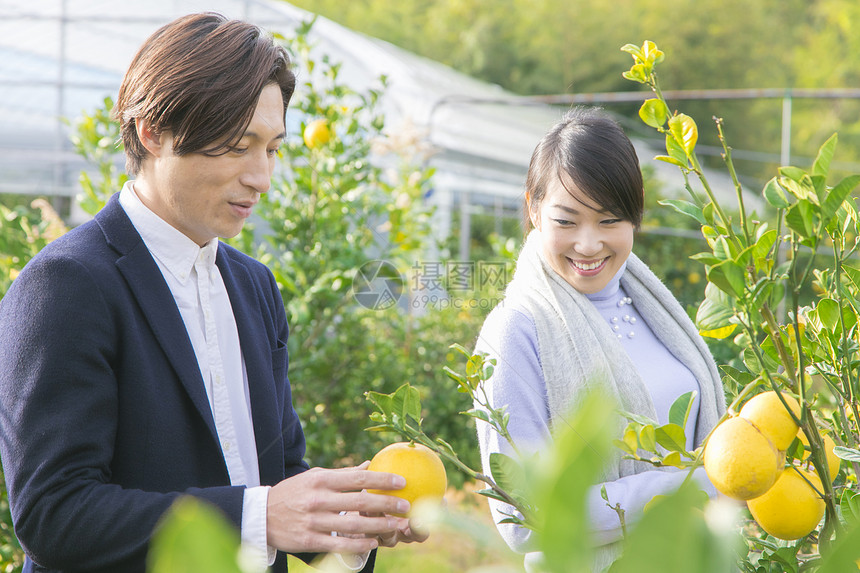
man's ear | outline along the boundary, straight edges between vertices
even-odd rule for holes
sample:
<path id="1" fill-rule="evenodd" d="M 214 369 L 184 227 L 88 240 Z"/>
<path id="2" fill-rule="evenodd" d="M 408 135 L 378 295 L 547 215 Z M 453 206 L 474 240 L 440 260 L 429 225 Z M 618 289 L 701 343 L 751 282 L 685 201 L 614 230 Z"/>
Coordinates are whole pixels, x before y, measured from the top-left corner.
<path id="1" fill-rule="evenodd" d="M 138 117 L 135 121 L 135 127 L 138 138 L 145 149 L 152 155 L 158 157 L 164 149 L 164 134 L 155 131 L 152 125 L 148 120 Z"/>

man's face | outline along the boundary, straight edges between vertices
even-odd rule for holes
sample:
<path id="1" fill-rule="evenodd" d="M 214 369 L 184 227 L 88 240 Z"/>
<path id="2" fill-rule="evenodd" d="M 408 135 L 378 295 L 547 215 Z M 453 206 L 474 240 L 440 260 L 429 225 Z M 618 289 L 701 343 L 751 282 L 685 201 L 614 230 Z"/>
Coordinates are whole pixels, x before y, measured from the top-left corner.
<path id="1" fill-rule="evenodd" d="M 239 233 L 261 195 L 269 189 L 276 158 L 277 149 L 285 136 L 284 109 L 281 93 L 278 85 L 270 84 L 263 89 L 251 120 L 241 139 L 224 155 L 210 156 L 197 152 L 179 156 L 173 152 L 172 134 L 168 132 L 159 135 L 160 148 L 150 156 L 134 187 L 144 204 L 166 221 L 201 246 L 216 237 L 233 237 Z"/>

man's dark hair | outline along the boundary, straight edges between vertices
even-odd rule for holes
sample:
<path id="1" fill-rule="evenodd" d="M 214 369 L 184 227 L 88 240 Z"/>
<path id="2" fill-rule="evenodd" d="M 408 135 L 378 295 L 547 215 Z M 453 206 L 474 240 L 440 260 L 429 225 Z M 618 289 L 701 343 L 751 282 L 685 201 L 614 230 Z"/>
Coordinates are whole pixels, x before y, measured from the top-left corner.
<path id="1" fill-rule="evenodd" d="M 599 108 L 577 107 L 570 111 L 541 140 L 532 154 L 526 181 L 526 200 L 524 208 L 524 225 L 527 230 L 530 226 L 530 213 L 538 209 L 550 183 L 558 179 L 567 189 L 570 183 L 602 209 L 632 223 L 637 229 L 642 220 L 644 204 L 643 180 L 638 159 L 634 147 L 619 125 Z"/>
<path id="2" fill-rule="evenodd" d="M 287 53 L 259 28 L 246 22 L 228 19 L 217 13 L 202 13 L 181 17 L 157 30 L 139 49 L 123 79 L 112 115 L 119 122 L 127 159 L 126 168 L 131 176 L 137 174 L 147 153 L 136 132 L 136 121 L 146 119 L 156 133 L 171 131 L 173 138 L 173 150 L 178 155 L 199 152 L 216 155 L 225 151 L 241 137 L 251 120 L 261 92 L 266 85 L 275 84 L 280 87 L 285 110 L 296 86 Z"/>

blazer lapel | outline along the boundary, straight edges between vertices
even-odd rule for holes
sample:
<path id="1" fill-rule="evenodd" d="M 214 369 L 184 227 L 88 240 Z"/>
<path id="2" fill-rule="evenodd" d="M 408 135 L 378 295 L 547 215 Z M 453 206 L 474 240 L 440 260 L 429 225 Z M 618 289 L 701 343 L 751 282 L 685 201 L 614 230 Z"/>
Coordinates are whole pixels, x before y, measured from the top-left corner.
<path id="1" fill-rule="evenodd" d="M 118 193 L 111 197 L 105 208 L 97 214 L 96 218 L 109 244 L 121 254 L 115 264 L 125 278 L 155 336 L 198 412 L 208 426 L 215 444 L 220 448 L 213 417 L 194 351 L 175 301 L 156 263 L 129 219 L 119 204 Z"/>
<path id="2" fill-rule="evenodd" d="M 272 344 L 266 336 L 267 329 L 264 323 L 257 289 L 245 267 L 230 260 L 220 246 L 216 261 L 228 292 L 235 319 L 248 378 L 248 384 L 260 475 L 261 484 L 275 484 L 284 478 L 284 450 L 281 424 L 272 372 Z"/>

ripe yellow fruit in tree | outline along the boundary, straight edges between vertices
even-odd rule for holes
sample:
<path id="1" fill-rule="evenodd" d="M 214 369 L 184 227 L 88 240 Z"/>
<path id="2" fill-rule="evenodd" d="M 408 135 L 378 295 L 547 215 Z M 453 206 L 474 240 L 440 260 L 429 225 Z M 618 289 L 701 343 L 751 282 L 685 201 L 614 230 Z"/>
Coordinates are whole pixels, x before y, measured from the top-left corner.
<path id="1" fill-rule="evenodd" d="M 825 513 L 825 505 L 822 499 L 800 474 L 804 476 L 821 492 L 823 487 L 816 473 L 789 467 L 784 470 L 773 487 L 761 496 L 746 502 L 754 519 L 767 533 L 784 540 L 794 540 L 806 536 L 816 528 Z"/>
<path id="2" fill-rule="evenodd" d="M 827 434 L 823 434 L 822 437 L 824 447 L 831 481 L 835 480 L 838 474 L 841 464 L 841 460 L 833 451 L 836 445 L 832 438 Z M 804 432 L 799 430 L 797 436 L 804 446 L 808 448 L 809 444 Z M 808 459 L 811 454 L 809 451 L 805 451 L 801 459 L 805 461 Z"/>
<path id="3" fill-rule="evenodd" d="M 397 496 L 410 502 L 413 509 L 417 500 L 429 500 L 441 502 L 447 487 L 447 476 L 443 463 L 437 454 L 427 447 L 420 444 L 405 442 L 399 442 L 387 446 L 378 452 L 373 458 L 368 469 L 374 471 L 393 473 L 403 476 L 406 480 L 406 486 L 398 490 L 367 490 L 372 493 Z M 406 516 L 402 514 L 394 514 L 402 517 Z"/>
<path id="4" fill-rule="evenodd" d="M 798 432 L 798 427 L 774 390 L 756 395 L 744 404 L 740 412 L 740 417 L 745 418 L 752 423 L 773 442 L 774 446 L 779 450 L 786 450 Z M 800 407 L 798 401 L 784 392 L 783 397 L 790 406 L 798 418 L 800 417 Z"/>
<path id="5" fill-rule="evenodd" d="M 312 149 L 325 145 L 330 140 L 331 134 L 327 120 L 321 118 L 310 122 L 305 128 L 303 132 L 303 139 L 306 146 Z"/>
<path id="6" fill-rule="evenodd" d="M 710 480 L 716 489 L 725 495 L 740 500 L 747 500 L 763 495 L 775 482 L 783 465 L 783 457 L 770 440 L 745 418 L 733 417 L 724 421 L 714 430 L 705 447 L 704 454 L 704 466 Z"/>

